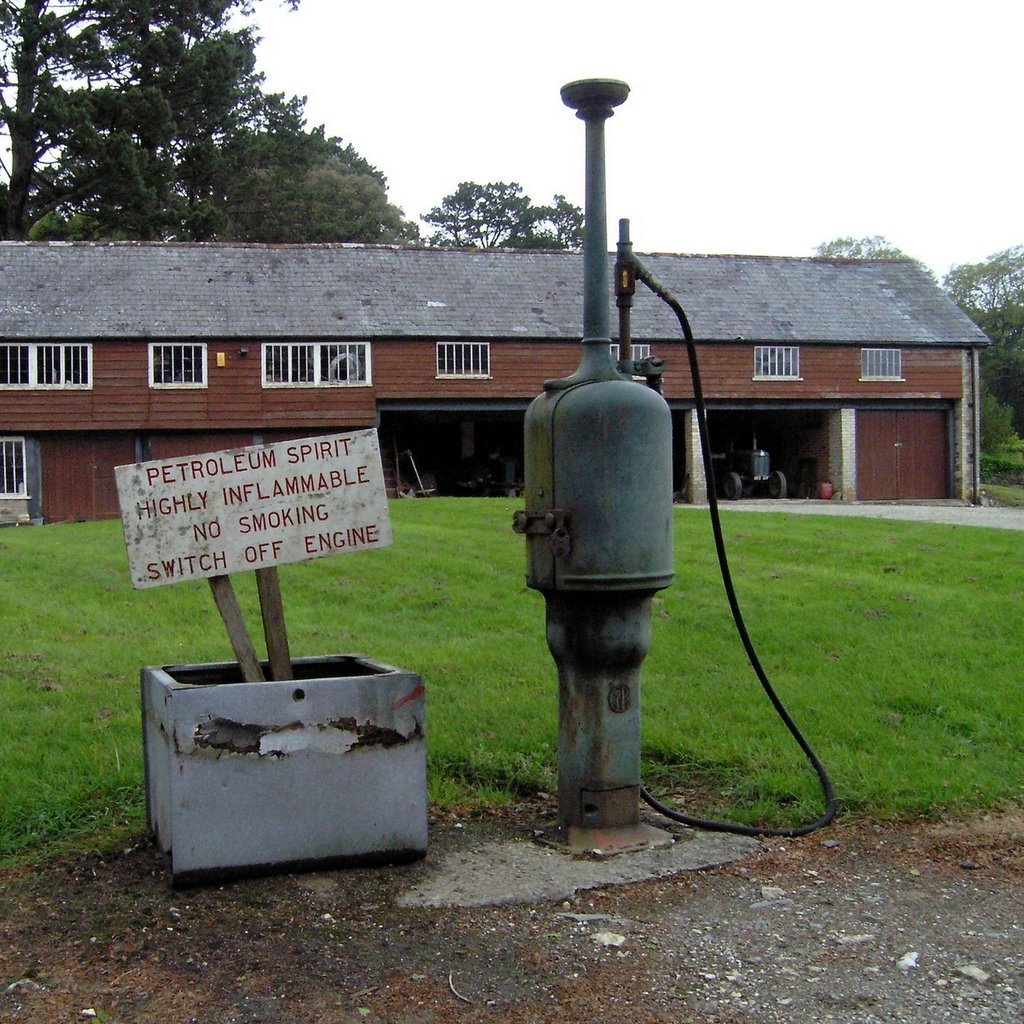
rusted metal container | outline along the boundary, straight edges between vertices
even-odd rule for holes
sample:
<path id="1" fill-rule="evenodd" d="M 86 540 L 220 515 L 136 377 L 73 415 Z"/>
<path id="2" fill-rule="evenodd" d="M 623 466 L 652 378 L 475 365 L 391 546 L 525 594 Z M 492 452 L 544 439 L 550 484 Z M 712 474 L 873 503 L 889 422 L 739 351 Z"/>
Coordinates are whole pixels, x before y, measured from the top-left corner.
<path id="1" fill-rule="evenodd" d="M 406 862 L 425 855 L 427 842 L 424 685 L 421 676 L 355 655 L 294 659 L 292 681 L 243 683 L 237 662 L 143 668 L 141 681 L 148 827 L 162 850 L 171 854 L 173 882 L 177 885 L 233 876 L 362 864 Z"/>

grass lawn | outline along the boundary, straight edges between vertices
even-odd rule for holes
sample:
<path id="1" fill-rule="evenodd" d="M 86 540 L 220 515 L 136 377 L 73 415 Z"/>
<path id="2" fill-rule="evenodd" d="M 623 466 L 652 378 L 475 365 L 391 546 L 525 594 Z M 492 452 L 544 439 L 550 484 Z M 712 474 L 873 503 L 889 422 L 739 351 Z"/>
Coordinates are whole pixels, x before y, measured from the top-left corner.
<path id="1" fill-rule="evenodd" d="M 724 524 L 736 586 L 752 638 L 783 701 L 834 777 L 842 813 L 883 818 L 929 813 L 953 813 L 1024 801 L 1024 636 L 1019 612 L 1024 533 L 846 518 L 730 513 Z M 392 503 L 395 544 L 389 548 L 280 568 L 293 656 L 357 653 L 421 673 L 427 681 L 429 790 L 435 802 L 496 801 L 554 786 L 556 719 L 555 671 L 543 637 L 543 596 L 525 589 L 524 541 L 509 528 L 515 501 L 444 499 Z M 142 665 L 231 660 L 231 650 L 205 581 L 136 592 L 130 587 L 119 522 L 0 530 L 0 610 L 5 635 L 0 670 L 0 794 L 0 860 L 104 843 L 144 825 L 137 680 Z M 677 582 L 655 599 L 654 641 L 644 669 L 644 748 L 647 782 L 655 791 L 702 795 L 686 812 L 773 825 L 796 825 L 821 813 L 817 780 L 763 696 L 733 631 L 718 573 L 706 510 L 679 508 L 676 513 Z M 249 573 L 234 580 L 254 635 L 260 635 L 254 578 Z"/>
<path id="2" fill-rule="evenodd" d="M 991 484 L 986 483 L 982 487 L 996 505 L 1008 507 L 1024 507 L 1024 488 L 1012 486 Z"/>

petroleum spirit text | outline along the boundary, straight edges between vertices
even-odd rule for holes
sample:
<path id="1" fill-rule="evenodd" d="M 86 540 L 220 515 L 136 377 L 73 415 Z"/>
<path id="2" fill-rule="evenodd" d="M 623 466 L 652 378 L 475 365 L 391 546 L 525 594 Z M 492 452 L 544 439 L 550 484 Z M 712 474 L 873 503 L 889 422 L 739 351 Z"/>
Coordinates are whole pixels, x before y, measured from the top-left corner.
<path id="1" fill-rule="evenodd" d="M 151 465 L 146 468 L 146 482 L 150 485 L 160 482 L 165 484 L 186 483 L 195 480 L 206 480 L 228 474 L 242 473 L 255 470 L 272 469 L 277 465 L 276 453 L 272 448 L 231 453 L 222 453 L 161 465 Z"/>
<path id="2" fill-rule="evenodd" d="M 265 448 L 212 454 L 161 465 L 152 465 L 146 468 L 146 482 L 150 485 L 160 482 L 164 484 L 185 483 L 197 480 L 208 480 L 222 476 L 278 468 L 278 452 L 272 448 Z M 302 464 L 307 462 L 349 456 L 350 437 L 338 437 L 307 442 L 297 442 L 286 447 L 284 452 L 286 462 L 291 465 Z"/>

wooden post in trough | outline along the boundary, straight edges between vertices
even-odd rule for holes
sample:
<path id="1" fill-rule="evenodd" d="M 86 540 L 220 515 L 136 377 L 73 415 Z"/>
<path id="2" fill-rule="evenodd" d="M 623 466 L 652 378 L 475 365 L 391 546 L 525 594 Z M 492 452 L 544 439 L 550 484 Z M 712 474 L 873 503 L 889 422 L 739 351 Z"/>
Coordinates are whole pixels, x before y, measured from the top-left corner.
<path id="1" fill-rule="evenodd" d="M 265 677 L 239 605 L 229 575 L 209 577 L 209 583 L 214 600 L 224 623 L 244 681 L 249 682 L 264 682 Z"/>
<path id="2" fill-rule="evenodd" d="M 268 680 L 290 680 L 293 676 L 278 573 L 276 567 L 255 570 L 270 669 L 269 677 L 265 676 L 240 608 L 229 576 L 210 576 L 209 583 L 214 600 L 224 623 L 244 680 L 248 682 L 262 682 Z"/>
<path id="3" fill-rule="evenodd" d="M 271 680 L 289 680 L 293 674 L 277 565 L 390 545 L 391 529 L 377 434 L 373 429 L 128 465 L 115 470 L 132 585 L 138 589 L 207 578 L 245 682 L 267 681 L 233 589 L 230 573 L 255 571 Z"/>
<path id="4" fill-rule="evenodd" d="M 268 656 L 272 678 L 276 680 L 287 680 L 293 678 L 291 660 L 278 573 L 276 565 L 268 568 L 256 570 L 256 579 Z"/>

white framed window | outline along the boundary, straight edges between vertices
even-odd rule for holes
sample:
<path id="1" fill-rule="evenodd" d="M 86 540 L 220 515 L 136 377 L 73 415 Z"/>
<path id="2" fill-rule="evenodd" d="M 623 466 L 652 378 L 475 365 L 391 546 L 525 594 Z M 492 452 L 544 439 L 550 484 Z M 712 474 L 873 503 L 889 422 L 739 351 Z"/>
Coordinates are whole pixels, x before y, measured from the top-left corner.
<path id="1" fill-rule="evenodd" d="M 25 464 L 25 440 L 20 437 L 0 437 L 0 498 L 27 498 Z"/>
<path id="2" fill-rule="evenodd" d="M 206 365 L 207 361 L 207 347 L 205 343 L 150 343 L 149 348 L 150 374 L 150 388 L 174 388 L 205 387 L 207 383 Z"/>
<path id="3" fill-rule="evenodd" d="M 365 342 L 327 342 L 273 343 L 267 342 L 262 344 L 262 383 L 264 387 L 306 387 L 365 386 L 371 383 L 370 344 Z"/>
<path id="4" fill-rule="evenodd" d="M 799 348 L 795 346 L 754 346 L 754 379 L 785 379 L 794 380 L 799 379 Z"/>
<path id="5" fill-rule="evenodd" d="M 885 380 L 898 381 L 902 380 L 902 353 L 900 349 L 888 348 L 861 348 L 861 380 Z"/>
<path id="6" fill-rule="evenodd" d="M 0 344 L 0 387 L 35 388 L 90 388 L 92 384 L 92 345 L 87 343 L 21 343 L 17 344 Z"/>
<path id="7" fill-rule="evenodd" d="M 438 342 L 436 349 L 436 377 L 441 378 L 490 378 L 490 342 Z"/>
<path id="8" fill-rule="evenodd" d="M 647 358 L 651 355 L 650 344 L 646 343 L 630 344 L 630 358 L 634 360 L 641 360 Z M 619 362 L 621 348 L 619 342 L 612 342 L 610 346 L 610 350 L 612 362 Z"/>

